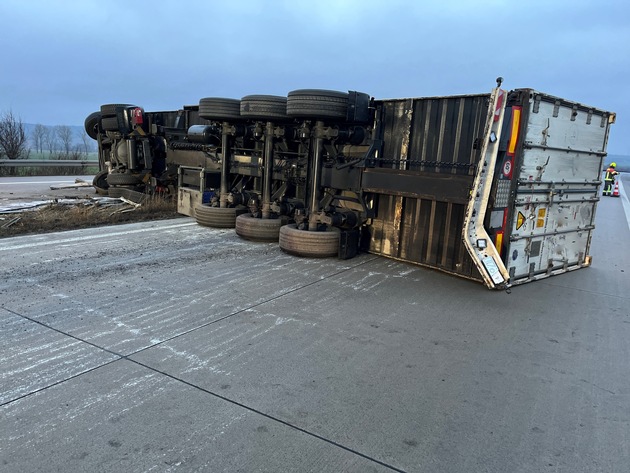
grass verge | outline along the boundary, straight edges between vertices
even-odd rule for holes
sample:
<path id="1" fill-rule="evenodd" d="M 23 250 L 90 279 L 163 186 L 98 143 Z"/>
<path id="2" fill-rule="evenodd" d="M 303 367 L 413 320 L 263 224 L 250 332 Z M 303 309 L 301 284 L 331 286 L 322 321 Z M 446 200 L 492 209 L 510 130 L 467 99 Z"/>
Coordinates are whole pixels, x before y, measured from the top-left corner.
<path id="1" fill-rule="evenodd" d="M 120 202 L 119 204 L 110 202 L 105 204 L 97 200 L 87 203 L 65 204 L 53 203 L 31 210 L 0 215 L 0 238 L 31 234 L 36 234 L 101 226 L 183 217 L 183 215 L 177 213 L 175 199 L 169 200 L 161 198 L 148 198 L 138 207 Z"/>

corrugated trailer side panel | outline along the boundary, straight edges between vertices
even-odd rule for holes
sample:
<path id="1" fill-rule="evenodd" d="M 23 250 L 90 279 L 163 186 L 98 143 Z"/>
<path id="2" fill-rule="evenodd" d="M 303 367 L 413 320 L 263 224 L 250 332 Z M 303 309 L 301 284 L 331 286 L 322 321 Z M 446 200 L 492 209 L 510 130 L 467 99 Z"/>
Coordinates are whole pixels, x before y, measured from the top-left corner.
<path id="1" fill-rule="evenodd" d="M 383 150 L 376 160 L 375 168 L 364 170 L 362 188 L 373 193 L 375 217 L 370 228 L 369 252 L 427 266 L 477 280 L 482 279 L 463 245 L 461 236 L 465 210 L 474 176 L 475 166 L 479 159 L 478 143 L 482 135 L 488 109 L 488 94 L 378 101 L 376 136 L 383 140 Z"/>

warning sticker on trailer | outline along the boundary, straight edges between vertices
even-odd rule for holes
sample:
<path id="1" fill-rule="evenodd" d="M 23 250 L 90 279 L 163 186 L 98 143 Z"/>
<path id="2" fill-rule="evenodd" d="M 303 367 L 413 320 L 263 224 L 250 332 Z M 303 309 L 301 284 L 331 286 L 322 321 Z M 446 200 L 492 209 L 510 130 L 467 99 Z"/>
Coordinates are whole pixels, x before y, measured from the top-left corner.
<path id="1" fill-rule="evenodd" d="M 502 171 L 504 176 L 509 178 L 511 177 L 512 169 L 512 164 L 511 160 L 507 159 L 506 159 L 503 165 L 503 167 Z"/>
<path id="2" fill-rule="evenodd" d="M 517 222 L 516 229 L 518 230 L 522 227 L 526 220 L 526 219 L 525 215 L 521 212 L 519 210 L 517 218 Z"/>
<path id="3" fill-rule="evenodd" d="M 538 210 L 538 217 L 536 225 L 537 228 L 543 228 L 545 225 L 545 221 L 546 209 L 542 208 Z"/>

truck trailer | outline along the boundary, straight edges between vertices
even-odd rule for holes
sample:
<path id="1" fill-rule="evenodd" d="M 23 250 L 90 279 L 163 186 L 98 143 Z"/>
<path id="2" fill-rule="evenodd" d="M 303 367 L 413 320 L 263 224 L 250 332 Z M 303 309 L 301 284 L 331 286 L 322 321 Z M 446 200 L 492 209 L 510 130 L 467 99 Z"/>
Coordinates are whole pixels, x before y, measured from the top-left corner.
<path id="1" fill-rule="evenodd" d="M 285 96 L 249 95 L 239 99 L 209 97 L 174 111 L 148 112 L 132 104 L 106 104 L 86 119 L 86 132 L 98 142 L 101 171 L 93 183 L 101 193 L 134 198 L 147 193 L 160 193 L 177 199 L 178 211 L 209 227 L 234 228 L 241 237 L 256 241 L 278 241 L 282 251 L 303 257 L 352 257 L 362 250 L 481 282 L 491 289 L 501 289 L 582 268 L 591 265 L 590 248 L 609 132 L 616 114 L 527 88 L 504 91 L 500 77 L 490 93 L 378 100 L 363 92 L 297 89 Z"/>

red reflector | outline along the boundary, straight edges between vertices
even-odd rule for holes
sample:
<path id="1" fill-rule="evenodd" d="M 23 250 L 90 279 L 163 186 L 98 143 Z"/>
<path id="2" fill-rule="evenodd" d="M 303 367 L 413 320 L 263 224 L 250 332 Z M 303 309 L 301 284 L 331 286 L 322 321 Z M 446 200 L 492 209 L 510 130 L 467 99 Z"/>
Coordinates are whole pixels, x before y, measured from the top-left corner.
<path id="1" fill-rule="evenodd" d="M 132 124 L 135 125 L 139 125 L 143 124 L 143 110 L 140 108 L 134 108 L 132 114 Z"/>
<path id="2" fill-rule="evenodd" d="M 501 109 L 503 104 L 504 94 L 505 94 L 503 90 L 500 90 L 499 93 L 496 106 L 495 105 L 495 110 L 494 114 L 493 121 L 496 122 L 499 120 Z"/>
<path id="3" fill-rule="evenodd" d="M 503 240 L 506 228 L 507 218 L 508 214 L 508 210 L 506 207 L 503 211 L 503 219 L 502 226 L 501 230 L 496 232 L 495 237 L 495 246 L 500 257 L 502 257 L 502 248 Z"/>

